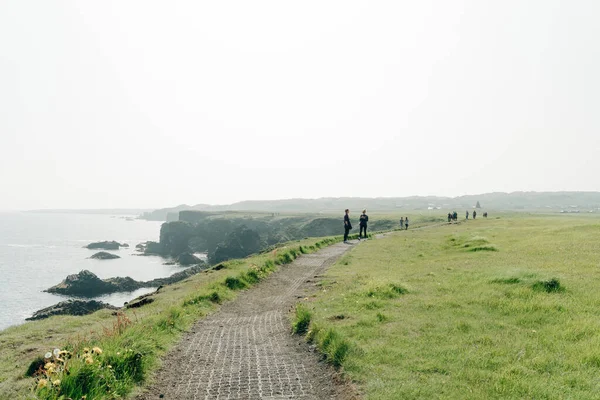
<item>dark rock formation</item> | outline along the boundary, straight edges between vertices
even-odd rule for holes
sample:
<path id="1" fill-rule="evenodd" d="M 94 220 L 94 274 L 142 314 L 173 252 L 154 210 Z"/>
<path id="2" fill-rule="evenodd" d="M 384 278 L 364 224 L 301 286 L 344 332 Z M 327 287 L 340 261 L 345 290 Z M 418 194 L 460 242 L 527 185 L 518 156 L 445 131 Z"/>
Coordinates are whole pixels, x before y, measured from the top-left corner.
<path id="1" fill-rule="evenodd" d="M 46 290 L 46 292 L 53 293 L 85 297 L 94 297 L 108 293 L 119 291 L 119 289 L 112 284 L 99 278 L 94 274 L 86 269 L 77 274 L 70 275 L 61 283 Z"/>
<path id="2" fill-rule="evenodd" d="M 147 242 L 140 243 L 136 245 L 136 250 L 145 253 L 142 255 L 163 255 L 164 249 L 164 245 L 163 247 L 160 243 L 151 241 L 147 241 Z"/>
<path id="3" fill-rule="evenodd" d="M 187 266 L 188 265 L 194 265 L 204 263 L 202 262 L 204 261 L 190 253 L 181 253 L 177 258 L 177 262 L 178 264 Z"/>
<path id="4" fill-rule="evenodd" d="M 38 320 L 50 317 L 56 315 L 73 315 L 78 316 L 90 314 L 101 309 L 107 309 L 116 310 L 119 308 L 109 304 L 93 300 L 89 301 L 75 300 L 68 300 L 40 310 L 35 312 L 30 318 L 26 318 L 26 320 Z"/>
<path id="5" fill-rule="evenodd" d="M 114 241 L 103 241 L 101 242 L 95 242 L 91 243 L 86 246 L 85 247 L 89 249 L 94 249 L 113 250 L 117 250 L 121 248 L 119 247 L 128 247 L 128 244 L 124 243 L 122 244 L 118 242 Z"/>
<path id="6" fill-rule="evenodd" d="M 105 294 L 117 292 L 130 292 L 145 287 L 158 287 L 162 285 L 171 284 L 183 280 L 208 268 L 205 264 L 200 264 L 189 268 L 165 278 L 159 278 L 144 282 L 135 280 L 129 277 L 117 277 L 102 280 L 90 271 L 84 270 L 77 274 L 70 275 L 61 283 L 45 290 L 47 292 L 82 297 L 96 297 Z"/>
<path id="7" fill-rule="evenodd" d="M 120 256 L 106 252 L 102 252 L 104 251 L 96 253 L 89 258 L 93 259 L 106 260 L 111 259 L 115 259 L 120 258 Z"/>
<path id="8" fill-rule="evenodd" d="M 110 278 L 103 280 L 103 281 L 112 286 L 113 290 L 107 293 L 118 292 L 126 292 L 133 291 L 146 286 L 144 282 L 137 281 L 129 277 L 113 277 L 115 278 Z"/>
<path id="9" fill-rule="evenodd" d="M 193 237 L 193 225 L 189 223 L 181 221 L 162 224 L 160 232 L 160 244 L 169 251 L 169 255 L 176 257 L 180 254 L 189 251 L 188 242 L 191 237 Z"/>
<path id="10" fill-rule="evenodd" d="M 225 241 L 219 244 L 211 258 L 211 263 L 219 263 L 228 259 L 235 258 L 241 258 L 253 253 L 256 253 L 260 251 L 262 246 L 260 238 L 257 232 L 247 228 L 246 226 L 241 226 L 227 235 Z"/>
<path id="11" fill-rule="evenodd" d="M 154 302 L 154 298 L 152 298 L 152 296 L 158 293 L 161 287 L 160 287 L 154 292 L 142 295 L 136 298 L 129 302 L 126 302 L 125 305 L 126 308 L 138 308 L 151 303 Z"/>
<path id="12" fill-rule="evenodd" d="M 142 299 L 130 302 L 127 305 L 126 303 L 126 308 L 138 308 L 151 303 L 154 302 L 154 299 L 150 297 L 147 297 Z"/>

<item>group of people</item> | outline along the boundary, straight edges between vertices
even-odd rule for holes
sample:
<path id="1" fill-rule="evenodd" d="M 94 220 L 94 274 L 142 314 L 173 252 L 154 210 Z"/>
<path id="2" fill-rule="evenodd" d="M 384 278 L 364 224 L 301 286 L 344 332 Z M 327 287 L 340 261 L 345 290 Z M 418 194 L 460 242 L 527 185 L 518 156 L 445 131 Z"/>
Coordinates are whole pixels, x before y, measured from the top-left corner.
<path id="1" fill-rule="evenodd" d="M 368 217 L 366 214 L 366 210 L 363 210 L 359 218 L 359 225 L 360 229 L 358 239 L 367 238 L 367 231 Z M 348 239 L 349 233 L 352 228 L 352 226 L 349 215 L 349 209 L 345 209 L 344 222 L 344 243 L 348 243 Z M 409 225 L 409 217 L 400 217 L 400 229 L 407 230 Z M 451 212 L 453 213 L 448 212 L 448 222 L 457 221 L 458 215 L 456 211 Z M 472 218 L 476 220 L 477 213 L 475 209 L 472 213 Z M 466 219 L 468 220 L 470 214 L 468 210 L 466 212 Z M 487 212 L 484 212 L 482 216 L 487 217 Z"/>
<path id="2" fill-rule="evenodd" d="M 368 217 L 366 214 L 366 210 L 363 210 L 359 218 L 359 225 L 360 229 L 358 239 L 367 238 L 367 231 Z M 345 209 L 344 222 L 344 243 L 348 243 L 348 239 L 349 233 L 352 228 L 352 226 L 349 215 L 349 209 Z M 408 217 L 401 217 L 400 222 L 400 228 L 407 230 L 409 225 L 409 221 Z"/>
<path id="3" fill-rule="evenodd" d="M 367 238 L 367 229 L 368 217 L 366 214 L 366 210 L 364 210 L 359 218 L 359 224 L 360 230 L 358 239 L 361 240 L 362 237 Z M 345 209 L 344 222 L 344 243 L 348 243 L 349 232 L 352 228 L 349 216 L 349 209 Z"/>
<path id="4" fill-rule="evenodd" d="M 458 216 L 456 211 L 455 211 L 451 213 L 448 213 L 448 222 L 457 221 Z M 476 220 L 477 212 L 475 209 L 472 213 L 472 218 Z M 466 212 L 466 220 L 468 220 L 470 215 L 468 209 Z M 486 219 L 487 217 L 487 212 L 484 212 L 483 215 Z"/>
<path id="5" fill-rule="evenodd" d="M 403 229 L 407 230 L 409 225 L 409 221 L 408 217 L 402 218 L 404 217 L 401 217 L 400 222 L 400 227 L 401 231 Z"/>

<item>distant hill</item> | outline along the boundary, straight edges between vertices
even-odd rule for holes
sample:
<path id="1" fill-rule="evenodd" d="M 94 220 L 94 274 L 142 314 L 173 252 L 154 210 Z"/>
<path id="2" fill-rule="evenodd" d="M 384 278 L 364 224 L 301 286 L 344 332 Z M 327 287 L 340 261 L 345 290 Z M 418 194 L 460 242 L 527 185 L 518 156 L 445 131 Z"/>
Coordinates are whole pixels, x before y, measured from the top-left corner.
<path id="1" fill-rule="evenodd" d="M 389 211 L 437 209 L 447 212 L 453 210 L 459 211 L 474 208 L 479 201 L 482 209 L 491 210 L 514 210 L 587 212 L 593 210 L 597 212 L 600 208 L 600 192 L 514 192 L 510 193 L 497 192 L 491 193 L 453 197 L 423 196 L 399 197 L 360 198 L 354 197 L 305 199 L 265 200 L 251 200 L 239 202 L 228 205 L 214 205 L 200 204 L 192 206 L 185 205 L 157 210 L 143 214 L 140 218 L 162 221 L 177 221 L 179 211 L 189 210 L 222 212 L 221 211 L 257 211 L 277 213 L 339 213 L 348 207 L 356 213 L 364 208 L 372 211 Z"/>
<path id="2" fill-rule="evenodd" d="M 182 204 L 175 207 L 159 209 L 151 211 L 145 212 L 139 218 L 154 221 L 177 221 L 179 212 L 182 211 L 192 210 L 197 211 L 203 211 L 207 210 L 212 206 L 205 204 L 199 204 L 194 206 L 190 206 L 185 204 Z"/>

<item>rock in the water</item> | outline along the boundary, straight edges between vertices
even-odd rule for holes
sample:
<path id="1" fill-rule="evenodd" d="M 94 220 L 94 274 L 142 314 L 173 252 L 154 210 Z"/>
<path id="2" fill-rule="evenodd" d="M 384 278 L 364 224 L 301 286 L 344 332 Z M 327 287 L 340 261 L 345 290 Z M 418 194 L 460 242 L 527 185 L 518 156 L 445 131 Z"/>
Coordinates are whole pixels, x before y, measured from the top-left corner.
<path id="1" fill-rule="evenodd" d="M 94 249 L 113 250 L 117 250 L 121 247 L 128 247 L 128 244 L 123 243 L 122 245 L 121 243 L 114 241 L 104 241 L 100 242 L 95 242 L 91 243 L 86 246 L 85 247 L 89 249 Z"/>
<path id="2" fill-rule="evenodd" d="M 102 251 L 94 254 L 89 258 L 102 260 L 115 259 L 120 258 L 120 256 L 110 253 Z"/>
<path id="3" fill-rule="evenodd" d="M 116 277 L 112 278 L 109 278 L 102 281 L 111 284 L 115 288 L 114 292 L 122 292 L 133 291 L 146 286 L 144 282 L 140 282 L 135 280 L 130 277 Z"/>
<path id="4" fill-rule="evenodd" d="M 165 278 L 159 278 L 148 281 L 137 281 L 129 277 L 116 277 L 102 280 L 88 270 L 84 270 L 77 274 L 70 275 L 63 281 L 59 284 L 45 290 L 46 292 L 81 297 L 93 297 L 116 292 L 130 292 L 145 287 L 158 287 L 162 285 L 174 283 L 183 280 L 208 268 L 207 264 L 201 264 L 189 268 Z"/>
<path id="5" fill-rule="evenodd" d="M 136 251 L 142 252 L 144 256 L 145 255 L 162 255 L 163 253 L 163 247 L 160 243 L 151 241 L 147 241 L 147 242 L 140 243 L 136 245 Z"/>
<path id="6" fill-rule="evenodd" d="M 189 253 L 181 253 L 177 258 L 177 262 L 181 265 L 194 265 L 203 263 L 203 261 L 199 258 Z"/>
<path id="7" fill-rule="evenodd" d="M 102 280 L 88 270 L 84 270 L 77 274 L 70 275 L 61 283 L 46 290 L 46 292 L 85 297 L 95 297 L 100 295 L 122 291 L 131 291 L 142 287 L 139 283 L 130 278 L 114 278 Z"/>
<path id="8" fill-rule="evenodd" d="M 90 314 L 101 309 L 107 309 L 116 310 L 119 308 L 109 304 L 93 300 L 89 301 L 75 300 L 68 300 L 40 310 L 34 313 L 31 317 L 25 320 L 37 320 L 47 318 L 56 315 L 73 315 L 78 316 Z"/>

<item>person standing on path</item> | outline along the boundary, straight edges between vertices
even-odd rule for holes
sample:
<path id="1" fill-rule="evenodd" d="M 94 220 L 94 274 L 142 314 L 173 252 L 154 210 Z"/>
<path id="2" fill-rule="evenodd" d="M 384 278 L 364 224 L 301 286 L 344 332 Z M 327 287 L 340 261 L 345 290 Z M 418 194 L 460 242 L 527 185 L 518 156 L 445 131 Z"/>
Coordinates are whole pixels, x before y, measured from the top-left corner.
<path id="1" fill-rule="evenodd" d="M 476 220 L 476 214 L 477 216 L 476 210 L 474 210 L 472 215 L 474 220 L 475 218 Z"/>
<path id="2" fill-rule="evenodd" d="M 404 226 L 404 219 L 402 216 L 400 219 L 400 229 L 402 230 Z"/>
<path id="3" fill-rule="evenodd" d="M 408 217 L 405 217 L 405 229 L 407 230 L 409 225 L 409 221 Z"/>
<path id="4" fill-rule="evenodd" d="M 363 211 L 359 219 L 359 229 L 360 227 L 359 236 L 359 240 L 360 240 L 364 230 L 364 238 L 367 238 L 367 229 L 368 217 L 366 214 L 366 210 L 363 210 Z"/>
<path id="5" fill-rule="evenodd" d="M 348 236 L 349 232 L 352 228 L 352 226 L 349 217 L 349 209 L 345 209 L 344 222 L 344 230 L 345 228 L 344 237 L 344 243 L 348 243 Z"/>
<path id="6" fill-rule="evenodd" d="M 470 219 L 469 218 L 469 212 L 467 209 L 466 214 L 466 220 Z"/>

